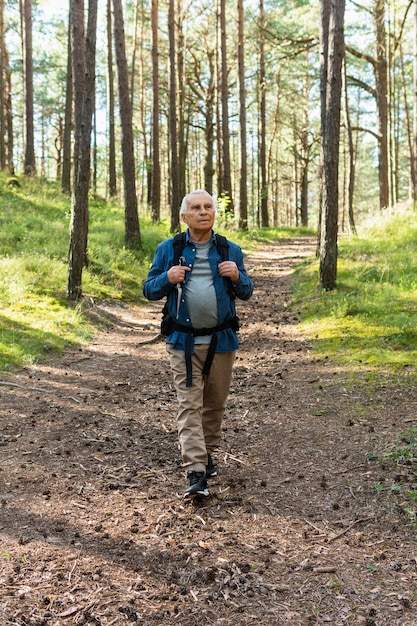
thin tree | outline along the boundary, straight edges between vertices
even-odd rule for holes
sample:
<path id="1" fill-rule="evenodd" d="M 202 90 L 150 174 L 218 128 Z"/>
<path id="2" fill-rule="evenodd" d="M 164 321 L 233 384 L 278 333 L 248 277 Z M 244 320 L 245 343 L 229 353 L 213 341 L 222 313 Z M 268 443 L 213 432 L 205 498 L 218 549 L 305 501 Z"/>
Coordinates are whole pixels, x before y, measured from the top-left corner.
<path id="1" fill-rule="evenodd" d="M 259 35 L 259 97 L 260 119 L 259 156 L 260 182 L 260 222 L 262 227 L 269 227 L 268 202 L 267 165 L 266 162 L 266 90 L 265 67 L 265 46 L 264 42 L 265 36 L 265 25 L 264 2 L 260 0 L 259 5 L 260 22 Z"/>
<path id="2" fill-rule="evenodd" d="M 5 105 L 6 111 L 5 111 L 7 134 L 7 155 L 6 159 L 9 173 L 13 176 L 15 172 L 14 167 L 14 142 L 13 125 L 12 102 L 12 86 L 11 73 L 9 69 L 9 66 L 7 50 L 5 50 L 4 58 L 5 60 L 6 82 L 8 95 L 5 99 Z"/>
<path id="3" fill-rule="evenodd" d="M 417 203 L 417 0 L 414 0 L 414 32 L 413 43 L 414 47 L 413 52 L 413 139 L 412 164 L 413 182 L 413 202 Z"/>
<path id="4" fill-rule="evenodd" d="M 325 133 L 326 109 L 326 93 L 328 66 L 328 53 L 329 31 L 331 4 L 331 0 L 321 0 L 320 5 L 320 32 L 319 36 L 320 44 L 320 132 L 321 140 L 319 181 L 320 179 L 319 198 L 318 232 L 316 256 L 320 256 L 322 232 L 321 233 L 322 223 L 323 193 L 323 175 L 324 165 L 323 161 L 324 155 L 323 145 Z"/>
<path id="5" fill-rule="evenodd" d="M 0 170 L 8 170 L 10 174 L 14 176 L 13 151 L 13 129 L 12 106 L 12 93 L 11 74 L 9 68 L 9 59 L 5 39 L 4 14 L 4 0 L 0 0 Z"/>
<path id="6" fill-rule="evenodd" d="M 234 214 L 234 206 L 232 188 L 230 150 L 229 119 L 228 102 L 229 98 L 228 79 L 227 48 L 226 23 L 226 0 L 220 0 L 220 35 L 221 69 L 221 113 L 222 167 L 222 181 L 220 190 L 220 195 L 225 197 L 227 204 L 226 208 L 227 213 Z"/>
<path id="7" fill-rule="evenodd" d="M 113 60 L 112 16 L 111 5 L 111 0 L 107 0 L 107 61 L 108 83 L 108 140 L 109 148 L 108 174 L 109 182 L 109 194 L 110 198 L 116 197 L 117 193 L 116 166 L 115 137 L 115 106 L 114 83 Z"/>
<path id="8" fill-rule="evenodd" d="M 169 54 L 169 132 L 171 159 L 171 232 L 175 232 L 179 230 L 180 224 L 179 220 L 180 190 L 179 166 L 178 155 L 177 116 L 176 97 L 177 88 L 176 73 L 176 49 L 175 26 L 175 9 L 174 0 L 169 0 L 168 11 Z"/>
<path id="9" fill-rule="evenodd" d="M 73 102 L 73 86 L 72 65 L 71 42 L 71 7 L 70 5 L 69 16 L 68 40 L 67 47 L 67 67 L 66 84 L 65 107 L 65 111 L 63 135 L 62 177 L 61 180 L 61 188 L 63 193 L 69 195 L 71 192 L 71 146 L 72 124 Z"/>
<path id="10" fill-rule="evenodd" d="M 329 25 L 321 29 L 321 33 L 328 32 L 328 42 L 322 42 L 321 49 L 327 51 L 327 57 L 324 61 L 326 68 L 325 74 L 327 78 L 326 83 L 322 88 L 325 94 L 324 103 L 325 108 L 323 117 L 324 133 L 322 137 L 322 197 L 320 253 L 320 285 L 327 290 L 336 289 L 337 265 L 338 204 L 338 175 L 342 78 L 342 65 L 344 54 L 344 0 L 340 0 L 331 3 L 326 0 L 322 0 L 322 19 Z"/>
<path id="11" fill-rule="evenodd" d="M 152 171 L 151 164 L 151 160 L 149 152 L 148 133 L 149 133 L 147 116 L 148 100 L 146 95 L 147 79 L 145 67 L 146 69 L 148 65 L 148 52 L 143 45 L 139 46 L 139 117 L 142 135 L 143 158 L 145 179 L 144 183 L 141 188 L 141 201 L 143 204 L 146 191 L 146 201 L 149 206 L 151 205 L 151 194 L 152 182 L 151 177 Z M 137 3 L 139 8 L 139 1 L 141 10 L 140 19 L 138 18 L 140 25 L 140 42 L 145 40 L 144 0 L 138 0 Z M 132 72 L 132 82 L 134 77 Z M 132 86 L 132 94 L 133 92 L 133 84 Z"/>
<path id="12" fill-rule="evenodd" d="M 113 0 L 114 20 L 114 36 L 118 74 L 119 99 L 120 115 L 122 131 L 122 157 L 124 188 L 125 220 L 125 240 L 127 247 L 132 249 L 141 247 L 140 231 L 136 190 L 136 179 L 132 119 L 132 109 L 130 95 L 125 43 L 123 12 L 121 0 Z"/>
<path id="13" fill-rule="evenodd" d="M 375 71 L 376 85 L 377 115 L 377 125 L 379 140 L 378 144 L 379 156 L 379 184 L 380 206 L 381 210 L 387 208 L 389 204 L 389 179 L 388 156 L 388 77 L 386 42 L 385 17 L 385 0 L 374 0 L 373 9 L 376 51 L 374 67 Z"/>
<path id="14" fill-rule="evenodd" d="M 84 0 L 72 0 L 71 9 L 72 50 L 74 85 L 75 127 L 74 158 L 74 168 L 68 268 L 68 282 L 67 291 L 69 300 L 79 300 L 82 295 L 82 270 L 87 261 L 88 221 L 88 196 L 90 184 L 91 142 L 92 123 L 94 106 L 95 74 L 96 37 L 97 25 L 97 0 L 89 0 L 87 31 L 84 39 Z"/>
<path id="15" fill-rule="evenodd" d="M 29 176 L 36 176 L 36 166 L 34 144 L 34 104 L 33 81 L 33 56 L 32 33 L 32 0 L 22 0 L 22 21 L 24 72 L 25 102 L 25 136 L 24 173 Z"/>
<path id="16" fill-rule="evenodd" d="M 215 131 L 214 116 L 215 99 L 216 93 L 215 49 L 209 46 L 209 34 L 207 29 L 204 33 L 202 40 L 204 55 L 203 57 L 192 50 L 189 51 L 193 59 L 193 72 L 192 79 L 189 80 L 189 88 L 195 96 L 195 100 L 198 108 L 204 120 L 205 157 L 204 160 L 204 189 L 213 195 L 214 159 Z M 203 59 L 208 65 L 207 71 L 203 66 Z"/>
<path id="17" fill-rule="evenodd" d="M 178 156 L 179 198 L 181 199 L 186 193 L 186 161 L 187 151 L 186 112 L 187 109 L 185 95 L 185 79 L 184 81 L 185 65 L 184 53 L 185 47 L 185 41 L 183 29 L 183 6 L 182 0 L 177 0 L 177 15 L 175 20 L 177 36 L 177 43 L 176 47 L 177 51 L 178 103 L 177 109 L 178 113 L 178 129 L 177 133 L 178 141 Z"/>
<path id="18" fill-rule="evenodd" d="M 160 112 L 159 95 L 159 40 L 158 36 L 159 8 L 158 0 L 152 0 L 151 10 L 152 48 L 152 144 L 151 187 L 151 218 L 154 223 L 160 221 L 161 185 L 161 178 L 160 155 L 159 145 L 160 141 L 160 129 L 159 116 Z"/>
<path id="19" fill-rule="evenodd" d="M 244 37 L 244 15 L 243 0 L 238 0 L 237 6 L 238 20 L 238 70 L 239 84 L 240 138 L 240 156 L 241 160 L 240 167 L 240 182 L 239 205 L 239 229 L 248 230 L 248 207 L 247 184 L 247 141 L 246 100 L 245 77 Z"/>
<path id="20" fill-rule="evenodd" d="M 6 92 L 5 87 L 5 51 L 4 26 L 4 0 L 0 0 L 0 169 L 5 171 L 6 167 L 6 118 L 5 114 L 6 110 L 5 96 Z"/>
<path id="21" fill-rule="evenodd" d="M 344 104 L 345 124 L 348 144 L 347 191 L 348 217 L 350 230 L 353 234 L 357 233 L 355 224 L 353 204 L 355 181 L 355 154 L 351 121 L 349 105 L 347 84 L 346 61 L 346 54 L 343 61 L 343 74 L 344 96 Z"/>

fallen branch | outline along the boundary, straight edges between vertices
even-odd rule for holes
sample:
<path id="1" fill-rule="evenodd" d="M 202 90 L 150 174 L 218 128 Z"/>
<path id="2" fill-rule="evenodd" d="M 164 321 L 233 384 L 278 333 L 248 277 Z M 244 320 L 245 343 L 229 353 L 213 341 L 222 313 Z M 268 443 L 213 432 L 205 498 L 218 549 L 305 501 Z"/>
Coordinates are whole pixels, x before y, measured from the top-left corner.
<path id="1" fill-rule="evenodd" d="M 55 391 L 37 387 L 33 386 L 27 386 L 7 381 L 0 381 L 0 386 L 6 386 L 23 389 L 23 390 L 28 391 L 32 391 L 44 393 L 55 393 Z M 74 401 L 78 403 L 82 402 L 73 396 L 67 396 L 66 398 Z"/>
<path id="2" fill-rule="evenodd" d="M 46 389 L 35 387 L 27 387 L 23 385 L 19 385 L 19 384 L 6 381 L 0 381 L 0 385 L 5 386 L 7 386 L 19 388 L 27 390 L 36 391 L 47 393 L 52 393 L 52 391 Z"/>
<path id="3" fill-rule="evenodd" d="M 366 518 L 362 518 L 357 520 L 356 520 L 349 525 L 349 526 L 339 533 L 328 538 L 328 543 L 330 543 L 336 540 L 345 534 L 356 525 L 363 522 L 367 521 L 367 519 Z"/>

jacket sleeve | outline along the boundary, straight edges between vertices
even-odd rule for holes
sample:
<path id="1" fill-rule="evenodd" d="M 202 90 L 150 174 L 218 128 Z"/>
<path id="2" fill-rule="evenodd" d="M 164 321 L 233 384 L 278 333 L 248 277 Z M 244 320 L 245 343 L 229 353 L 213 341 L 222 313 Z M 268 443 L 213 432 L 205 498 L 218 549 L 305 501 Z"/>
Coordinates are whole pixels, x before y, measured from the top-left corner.
<path id="1" fill-rule="evenodd" d="M 248 276 L 244 263 L 243 254 L 241 248 L 235 244 L 231 247 L 231 259 L 236 262 L 239 272 L 239 277 L 238 281 L 232 283 L 234 294 L 235 292 L 236 297 L 242 300 L 248 300 L 252 295 L 254 287 L 252 280 Z"/>
<path id="2" fill-rule="evenodd" d="M 168 240 L 159 244 L 156 250 L 154 258 L 146 280 L 143 287 L 143 295 L 149 300 L 159 300 L 166 296 L 173 288 L 173 285 L 169 282 L 167 273 L 172 265 L 173 261 L 172 255 L 169 254 Z M 172 248 L 172 244 L 171 242 L 170 248 Z"/>

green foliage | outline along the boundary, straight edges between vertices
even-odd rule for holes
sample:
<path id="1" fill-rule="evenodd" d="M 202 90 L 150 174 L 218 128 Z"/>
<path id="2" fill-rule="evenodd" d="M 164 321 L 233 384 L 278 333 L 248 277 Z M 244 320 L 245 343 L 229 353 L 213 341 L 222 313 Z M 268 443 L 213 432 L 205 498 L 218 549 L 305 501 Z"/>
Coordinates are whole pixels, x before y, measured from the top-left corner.
<path id="1" fill-rule="evenodd" d="M 67 255 L 69 237 L 70 199 L 61 193 L 57 184 L 22 179 L 13 184 L 0 174 L 0 371 L 31 363 L 50 353 L 61 352 L 67 345 L 79 345 L 87 340 L 94 328 L 82 311 L 82 307 L 70 305 L 66 299 Z M 169 233 L 166 225 L 153 226 L 144 220 L 142 251 L 130 251 L 124 245 L 124 213 L 122 208 L 93 197 L 90 203 L 89 264 L 83 274 L 83 291 L 90 299 L 139 300 L 143 283 L 155 245 Z"/>
<path id="2" fill-rule="evenodd" d="M 416 507 L 417 499 L 417 428 L 412 428 L 407 431 L 398 433 L 400 441 L 399 445 L 394 446 L 383 455 L 380 460 L 382 467 L 386 473 L 385 484 L 378 483 L 374 488 L 379 491 L 399 497 L 397 504 L 399 510 L 403 510 L 411 522 L 416 522 L 417 518 L 417 511 Z"/>
<path id="3" fill-rule="evenodd" d="M 330 356 L 340 362 L 369 367 L 398 368 L 415 366 L 417 355 L 417 231 L 414 214 L 410 212 L 393 217 L 366 232 L 364 236 L 340 241 L 338 265 L 338 289 L 330 292 L 322 291 L 318 285 L 318 261 L 300 267 L 296 275 L 296 302 L 302 312 L 303 320 L 301 326 L 304 333 L 315 338 L 315 345 L 319 354 Z"/>
<path id="4" fill-rule="evenodd" d="M 407 431 L 399 433 L 399 437 L 401 441 L 401 445 L 394 447 L 389 453 L 389 457 L 397 461 L 408 461 L 411 459 L 417 460 L 417 428 L 412 428 Z"/>

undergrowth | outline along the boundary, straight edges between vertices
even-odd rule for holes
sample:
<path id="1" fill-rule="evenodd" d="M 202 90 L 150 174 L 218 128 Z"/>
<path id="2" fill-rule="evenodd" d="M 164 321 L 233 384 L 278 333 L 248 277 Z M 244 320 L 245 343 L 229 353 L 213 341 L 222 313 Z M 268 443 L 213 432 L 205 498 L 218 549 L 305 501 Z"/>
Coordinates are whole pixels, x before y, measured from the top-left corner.
<path id="1" fill-rule="evenodd" d="M 88 341 L 95 329 L 82 304 L 75 305 L 68 302 L 66 297 L 67 269 L 71 199 L 62 193 L 58 183 L 16 178 L 9 185 L 5 175 L 0 173 L 0 371 L 9 371 L 17 367 L 28 365 L 53 353 L 59 353 L 67 347 L 80 345 Z M 163 220 L 158 224 L 151 223 L 146 210 L 140 210 L 141 250 L 127 249 L 124 242 L 124 209 L 115 202 L 108 202 L 98 197 L 91 197 L 89 203 L 88 265 L 83 272 L 83 292 L 85 301 L 120 301 L 135 303 L 142 303 L 142 286 L 157 244 L 170 235 L 167 221 Z M 233 238 L 246 250 L 257 248 L 268 240 L 304 233 L 312 234 L 306 229 L 255 229 L 245 233 L 235 230 L 235 223 L 219 215 L 216 230 L 229 235 L 233 229 Z"/>
<path id="2" fill-rule="evenodd" d="M 417 349 L 417 231 L 414 212 L 410 211 L 383 221 L 360 236 L 340 240 L 338 261 L 337 290 L 324 292 L 318 285 L 318 260 L 302 265 L 294 275 L 295 302 L 302 315 L 301 331 L 314 339 L 314 346 L 319 356 L 327 356 L 341 363 L 377 372 L 382 370 L 415 372 Z"/>

